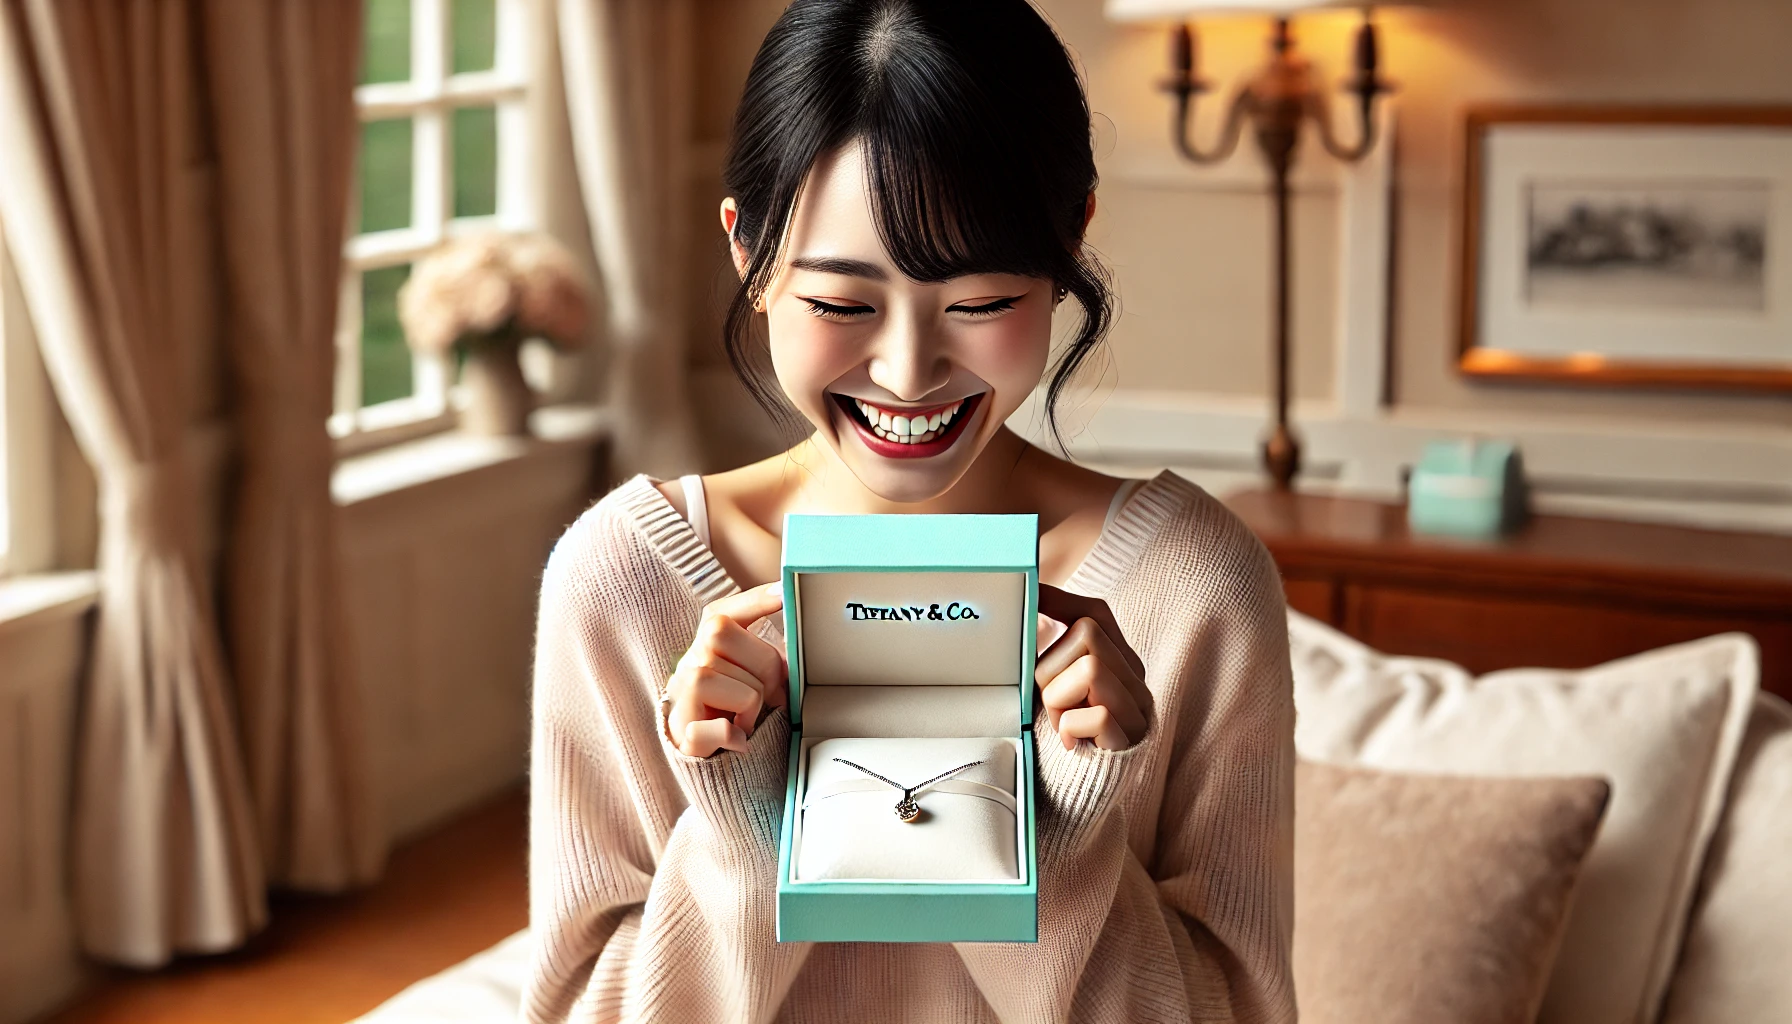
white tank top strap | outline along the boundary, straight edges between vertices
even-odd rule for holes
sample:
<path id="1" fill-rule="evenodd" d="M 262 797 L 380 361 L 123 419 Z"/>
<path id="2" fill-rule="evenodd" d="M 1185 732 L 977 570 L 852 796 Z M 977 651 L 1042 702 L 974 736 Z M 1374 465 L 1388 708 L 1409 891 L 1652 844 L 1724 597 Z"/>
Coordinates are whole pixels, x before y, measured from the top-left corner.
<path id="1" fill-rule="evenodd" d="M 678 478 L 685 498 L 686 517 L 699 539 L 705 547 L 711 547 L 709 522 L 704 484 L 701 475 L 691 474 Z"/>
<path id="2" fill-rule="evenodd" d="M 1125 480 L 1116 491 L 1111 500 L 1102 525 L 1101 532 L 1105 533 L 1110 527 L 1129 499 L 1147 480 L 1134 478 Z"/>

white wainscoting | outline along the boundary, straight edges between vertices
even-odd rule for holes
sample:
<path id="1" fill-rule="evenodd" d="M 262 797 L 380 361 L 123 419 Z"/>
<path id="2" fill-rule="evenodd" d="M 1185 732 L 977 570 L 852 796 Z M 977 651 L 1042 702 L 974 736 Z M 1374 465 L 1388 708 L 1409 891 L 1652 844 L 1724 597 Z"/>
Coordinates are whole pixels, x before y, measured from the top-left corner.
<path id="1" fill-rule="evenodd" d="M 588 424 L 553 432 L 536 427 L 554 439 L 522 441 L 465 438 L 454 435 L 348 461 L 334 482 L 342 511 L 348 597 L 375 777 L 389 835 L 396 841 L 423 831 L 523 779 L 527 763 L 530 669 L 540 574 L 554 541 L 590 501 L 601 471 L 595 429 Z"/>
<path id="2" fill-rule="evenodd" d="M 86 976 L 76 949 L 66 884 L 66 845 L 77 688 L 85 651 L 94 583 L 89 572 L 0 582 L 6 593 L 0 601 L 0 1023 L 24 1021 L 48 1011 L 78 990 Z"/>

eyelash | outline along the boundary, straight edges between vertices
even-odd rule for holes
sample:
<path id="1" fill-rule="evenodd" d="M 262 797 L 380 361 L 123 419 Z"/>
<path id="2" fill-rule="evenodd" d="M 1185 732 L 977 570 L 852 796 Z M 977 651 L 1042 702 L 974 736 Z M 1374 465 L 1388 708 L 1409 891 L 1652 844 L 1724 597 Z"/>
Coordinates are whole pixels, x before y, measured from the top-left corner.
<path id="1" fill-rule="evenodd" d="M 1012 309 L 1017 297 L 1010 297 L 1000 299 L 975 307 L 956 306 L 948 307 L 948 311 L 955 311 L 967 314 L 975 318 L 985 318 L 995 316 Z"/>
<path id="2" fill-rule="evenodd" d="M 810 314 L 827 319 L 847 319 L 875 312 L 871 306 L 842 306 L 810 298 L 801 298 L 808 305 Z M 973 307 L 955 305 L 947 308 L 949 312 L 960 312 L 975 318 L 985 318 L 995 316 L 1012 309 L 1017 297 L 1008 297 Z"/>
<path id="3" fill-rule="evenodd" d="M 847 319 L 876 311 L 870 306 L 843 306 L 832 304 L 809 298 L 801 299 L 810 307 L 809 311 L 814 315 L 827 319 Z"/>

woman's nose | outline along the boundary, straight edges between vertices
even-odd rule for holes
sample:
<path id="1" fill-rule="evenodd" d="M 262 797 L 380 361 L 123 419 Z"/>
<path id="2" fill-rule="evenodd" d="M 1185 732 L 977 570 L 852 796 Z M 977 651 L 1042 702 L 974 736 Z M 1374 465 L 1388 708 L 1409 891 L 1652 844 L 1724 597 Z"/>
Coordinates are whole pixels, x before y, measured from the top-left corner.
<path id="1" fill-rule="evenodd" d="M 937 342 L 925 328 L 911 320 L 903 323 L 893 323 L 880 340 L 873 355 L 868 372 L 873 383 L 901 401 L 918 401 L 946 384 L 951 374 L 950 364 Z"/>

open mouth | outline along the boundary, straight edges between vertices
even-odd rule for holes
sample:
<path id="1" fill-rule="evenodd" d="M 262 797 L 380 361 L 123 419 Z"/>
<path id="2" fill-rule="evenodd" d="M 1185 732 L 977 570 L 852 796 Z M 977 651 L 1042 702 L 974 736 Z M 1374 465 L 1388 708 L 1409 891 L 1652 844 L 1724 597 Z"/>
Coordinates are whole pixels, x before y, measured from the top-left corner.
<path id="1" fill-rule="evenodd" d="M 949 403 L 909 409 L 891 409 L 845 395 L 835 394 L 831 396 L 857 429 L 859 437 L 874 453 L 891 458 L 925 458 L 945 452 L 963 434 L 985 392 Z"/>

